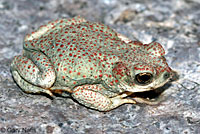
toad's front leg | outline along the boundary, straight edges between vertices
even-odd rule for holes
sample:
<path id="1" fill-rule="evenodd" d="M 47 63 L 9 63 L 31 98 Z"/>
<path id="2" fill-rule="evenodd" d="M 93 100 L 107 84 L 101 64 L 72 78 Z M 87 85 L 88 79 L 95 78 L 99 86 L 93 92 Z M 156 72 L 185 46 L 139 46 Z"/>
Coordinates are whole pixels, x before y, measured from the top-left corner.
<path id="1" fill-rule="evenodd" d="M 97 85 L 82 85 L 84 86 L 79 86 L 74 89 L 72 95 L 72 97 L 78 101 L 80 103 L 90 108 L 99 110 L 100 111 L 108 111 L 113 109 L 123 104 L 128 103 L 134 103 L 135 105 L 135 101 L 131 99 L 123 99 L 124 95 L 117 96 L 113 97 L 109 97 L 103 94 L 100 90 L 104 90 L 106 89 L 102 89 Z M 93 87 L 93 89 L 90 88 Z"/>

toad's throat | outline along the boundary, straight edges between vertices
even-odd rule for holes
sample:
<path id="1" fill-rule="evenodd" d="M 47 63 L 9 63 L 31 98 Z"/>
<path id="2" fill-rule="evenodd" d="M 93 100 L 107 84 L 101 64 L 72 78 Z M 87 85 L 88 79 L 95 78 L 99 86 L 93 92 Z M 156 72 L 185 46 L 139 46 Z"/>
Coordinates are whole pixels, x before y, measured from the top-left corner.
<path id="1" fill-rule="evenodd" d="M 146 101 L 150 100 L 148 101 L 153 100 L 153 101 L 157 99 L 158 99 L 165 90 L 170 87 L 171 83 L 168 83 L 164 84 L 164 85 L 157 88 L 149 88 L 151 89 L 147 91 L 137 92 L 133 92 L 135 93 L 127 91 L 126 90 L 126 94 L 128 94 L 128 97 L 135 98 L 140 98 L 148 100 Z"/>

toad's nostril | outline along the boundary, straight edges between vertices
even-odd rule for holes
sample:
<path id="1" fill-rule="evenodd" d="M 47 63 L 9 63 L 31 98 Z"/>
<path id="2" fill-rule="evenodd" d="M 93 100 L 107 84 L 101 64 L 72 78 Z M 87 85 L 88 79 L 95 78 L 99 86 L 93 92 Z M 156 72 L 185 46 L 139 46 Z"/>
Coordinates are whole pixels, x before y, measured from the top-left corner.
<path id="1" fill-rule="evenodd" d="M 167 73 L 164 73 L 163 77 L 164 79 L 168 79 L 170 77 L 170 73 L 169 72 L 165 72 Z"/>

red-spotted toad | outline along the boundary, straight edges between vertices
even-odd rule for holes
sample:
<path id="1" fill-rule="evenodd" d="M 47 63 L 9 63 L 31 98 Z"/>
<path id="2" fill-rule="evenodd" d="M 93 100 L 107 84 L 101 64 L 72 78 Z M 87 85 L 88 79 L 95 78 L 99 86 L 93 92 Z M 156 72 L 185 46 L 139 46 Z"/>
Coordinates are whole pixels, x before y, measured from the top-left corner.
<path id="1" fill-rule="evenodd" d="M 148 44 L 143 44 L 138 41 L 132 41 L 116 32 L 107 26 L 100 23 L 95 23 L 87 21 L 84 18 L 78 17 L 70 19 L 62 19 L 51 22 L 46 25 L 42 26 L 36 31 L 31 34 L 26 36 L 24 41 L 23 54 L 15 57 L 11 65 L 11 71 L 16 82 L 25 92 L 32 93 L 45 93 L 51 96 L 55 93 L 62 95 L 67 92 L 76 100 L 80 103 L 90 108 L 96 109 L 100 111 L 107 111 L 117 107 L 125 103 L 136 103 L 136 100 L 132 99 L 126 97 L 133 93 L 153 90 L 165 84 L 172 76 L 172 71 L 164 59 L 165 52 L 163 48 L 159 43 L 155 42 Z"/>

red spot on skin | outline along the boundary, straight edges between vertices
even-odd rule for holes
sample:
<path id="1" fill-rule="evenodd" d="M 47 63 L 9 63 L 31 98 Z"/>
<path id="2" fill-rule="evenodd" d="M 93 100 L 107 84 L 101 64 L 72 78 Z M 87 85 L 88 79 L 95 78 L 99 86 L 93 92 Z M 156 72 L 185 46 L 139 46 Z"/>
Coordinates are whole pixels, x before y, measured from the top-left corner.
<path id="1" fill-rule="evenodd" d="M 73 83 L 74 84 L 76 84 L 75 80 Z"/>
<path id="2" fill-rule="evenodd" d="M 64 71 L 67 71 L 67 68 L 64 68 Z"/>
<path id="3" fill-rule="evenodd" d="M 127 75 L 129 71 L 125 64 L 121 62 L 117 63 L 116 62 L 116 67 L 112 69 L 114 70 L 112 70 L 114 74 L 114 76 L 118 76 L 117 75 L 121 77 L 125 75 L 126 73 Z"/>
<path id="4" fill-rule="evenodd" d="M 111 83 L 109 84 L 113 86 L 113 82 L 109 82 Z"/>
<path id="5" fill-rule="evenodd" d="M 86 75 L 83 75 L 83 78 L 86 78 Z"/>
<path id="6" fill-rule="evenodd" d="M 77 75 L 80 75 L 82 73 L 78 72 Z"/>
<path id="7" fill-rule="evenodd" d="M 35 69 L 33 69 L 33 72 L 35 72 Z"/>
<path id="8" fill-rule="evenodd" d="M 64 55 L 60 54 L 59 57 L 62 57 Z"/>
<path id="9" fill-rule="evenodd" d="M 64 47 L 64 45 L 59 46 L 62 47 Z"/>
<path id="10" fill-rule="evenodd" d="M 69 55 L 71 58 L 72 54 L 72 53 L 70 53 Z"/>
<path id="11" fill-rule="evenodd" d="M 69 72 L 70 73 L 72 73 L 71 69 Z"/>
<path id="12" fill-rule="evenodd" d="M 102 73 L 101 75 L 100 73 L 99 77 L 103 77 Z"/>

